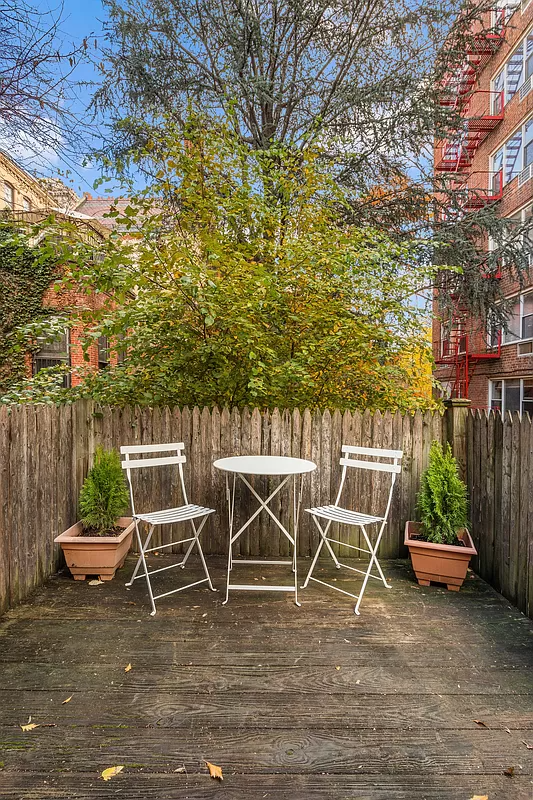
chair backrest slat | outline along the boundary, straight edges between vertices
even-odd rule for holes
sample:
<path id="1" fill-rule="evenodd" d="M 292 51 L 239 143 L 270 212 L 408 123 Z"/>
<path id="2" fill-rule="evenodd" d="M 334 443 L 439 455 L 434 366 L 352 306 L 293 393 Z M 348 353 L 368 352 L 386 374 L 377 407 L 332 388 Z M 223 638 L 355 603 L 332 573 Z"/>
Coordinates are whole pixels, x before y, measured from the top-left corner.
<path id="1" fill-rule="evenodd" d="M 163 443 L 161 444 L 141 445 L 123 446 L 119 447 L 122 454 L 144 454 L 148 453 L 177 451 L 186 449 L 184 443 Z"/>
<path id="2" fill-rule="evenodd" d="M 401 471 L 401 466 L 400 462 L 403 456 L 403 451 L 347 445 L 342 445 L 341 450 L 347 456 L 340 459 L 340 464 L 342 467 L 342 474 L 337 496 L 335 502 L 335 506 L 339 505 L 346 479 L 348 468 L 355 468 L 379 472 L 388 473 L 392 476 L 385 517 L 387 517 L 390 508 L 396 477 Z M 366 456 L 374 460 L 366 460 L 349 457 L 352 456 Z"/>
<path id="3" fill-rule="evenodd" d="M 340 460 L 340 464 L 345 467 L 353 467 L 370 470 L 386 472 L 399 474 L 401 471 L 401 464 L 389 464 L 381 462 L 364 461 L 355 459 L 341 458 Z"/>
<path id="4" fill-rule="evenodd" d="M 127 475 L 129 485 L 132 514 L 135 515 L 135 505 L 131 471 L 137 469 L 144 469 L 159 466 L 178 465 L 180 483 L 184 504 L 189 504 L 184 479 L 183 466 L 186 462 L 184 451 L 185 447 L 184 443 L 162 443 L 159 444 L 121 446 L 120 451 L 125 457 L 121 464 Z M 147 455 L 147 458 L 130 458 L 132 456 Z M 169 454 L 155 457 L 150 454 L 167 453 Z"/>
<path id="5" fill-rule="evenodd" d="M 186 463 L 186 458 L 183 454 L 177 456 L 159 457 L 155 457 L 144 459 L 133 459 L 135 460 L 127 459 L 122 462 L 122 468 L 127 470 L 132 469 L 177 464 L 182 464 Z"/>
<path id="6" fill-rule="evenodd" d="M 403 451 L 399 450 L 392 450 L 377 448 L 372 448 L 346 445 L 342 445 L 341 451 L 345 453 L 360 455 L 366 455 L 376 457 L 383 457 L 388 458 L 401 459 L 403 455 Z"/>

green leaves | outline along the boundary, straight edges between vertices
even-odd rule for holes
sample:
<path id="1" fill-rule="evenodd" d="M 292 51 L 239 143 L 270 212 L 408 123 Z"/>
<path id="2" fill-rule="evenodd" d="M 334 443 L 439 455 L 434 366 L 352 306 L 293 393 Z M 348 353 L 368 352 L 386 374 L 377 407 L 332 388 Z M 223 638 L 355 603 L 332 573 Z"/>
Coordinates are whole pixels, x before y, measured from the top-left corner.
<path id="1" fill-rule="evenodd" d="M 344 224 L 340 211 L 344 196 L 318 149 L 296 154 L 281 145 L 265 154 L 248 149 L 227 125 L 212 124 L 192 113 L 185 137 L 170 123 L 154 132 L 142 158 L 148 174 L 156 176 L 150 188 L 131 198 L 125 212 L 117 215 L 116 222 L 130 232 L 125 242 L 110 237 L 102 262 L 88 264 L 80 259 L 65 277 L 98 294 L 101 309 L 81 312 L 78 324 L 85 326 L 87 345 L 98 335 L 107 335 L 115 352 L 126 352 L 124 364 L 117 363 L 97 373 L 86 371 L 82 385 L 70 390 L 72 395 L 88 395 L 104 404 L 237 405 L 407 409 L 431 403 L 429 378 L 424 391 L 412 392 L 412 375 L 404 354 L 418 353 L 423 363 L 430 363 L 426 320 L 412 298 L 420 285 L 426 285 L 430 269 L 417 244 L 399 244 L 380 231 Z"/>
<path id="2" fill-rule="evenodd" d="M 80 493 L 79 503 L 82 521 L 85 529 L 91 529 L 91 535 L 104 535 L 115 527 L 117 519 L 124 514 L 129 504 L 129 496 L 118 452 L 114 450 L 105 451 L 102 447 L 97 447 L 94 460 L 94 464 L 85 480 Z"/>
<path id="3" fill-rule="evenodd" d="M 424 537 L 427 541 L 443 544 L 457 544 L 457 531 L 466 526 L 468 521 L 467 506 L 467 489 L 463 481 L 459 478 L 456 461 L 452 454 L 450 445 L 446 442 L 445 449 L 439 442 L 434 441 L 431 446 L 429 457 L 429 466 L 422 476 L 420 492 L 417 501 L 417 506 L 422 524 Z"/>

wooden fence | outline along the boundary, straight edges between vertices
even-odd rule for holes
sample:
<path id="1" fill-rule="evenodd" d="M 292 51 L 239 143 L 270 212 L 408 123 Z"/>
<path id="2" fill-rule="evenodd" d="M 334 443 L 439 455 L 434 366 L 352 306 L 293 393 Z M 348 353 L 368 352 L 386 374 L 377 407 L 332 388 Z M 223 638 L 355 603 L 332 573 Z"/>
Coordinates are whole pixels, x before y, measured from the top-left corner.
<path id="1" fill-rule="evenodd" d="M 218 509 L 204 529 L 203 542 L 207 554 L 226 552 L 227 516 L 223 476 L 211 466 L 218 457 L 239 454 L 291 455 L 315 460 L 319 468 L 305 480 L 304 506 L 324 504 L 333 498 L 340 478 L 339 460 L 341 443 L 402 449 L 405 454 L 388 526 L 381 548 L 382 557 L 405 557 L 403 538 L 405 520 L 414 518 L 416 494 L 432 440 L 450 440 L 469 483 L 473 535 L 480 553 L 473 568 L 527 614 L 533 614 L 533 440 L 530 420 L 469 412 L 466 408 L 449 408 L 445 414 L 350 413 L 229 410 L 102 408 L 87 400 L 71 406 L 0 408 L 0 612 L 19 601 L 61 565 L 61 556 L 52 538 L 77 520 L 77 498 L 97 445 L 118 447 L 122 444 L 184 441 L 187 455 L 186 482 L 191 501 Z M 139 471 L 139 510 L 161 508 L 180 501 L 176 476 L 166 469 Z M 354 471 L 347 483 L 343 502 L 370 513 L 384 505 L 386 476 Z M 266 515 L 261 515 L 257 526 L 240 540 L 243 555 L 286 556 L 287 542 Z M 312 553 L 317 539 L 308 514 L 302 513 L 298 553 L 305 558 Z M 240 487 L 236 507 L 240 521 L 257 507 Z M 289 510 L 286 494 L 276 498 L 275 512 L 287 523 Z M 261 494 L 267 489 L 267 478 L 254 479 Z M 352 532 L 344 541 L 358 545 L 358 535 Z M 163 542 L 174 532 L 165 530 Z M 354 554 L 345 547 L 342 556 Z"/>
<path id="2" fill-rule="evenodd" d="M 413 516 L 420 475 L 426 464 L 431 440 L 443 440 L 443 416 L 429 413 L 416 415 L 324 412 L 224 410 L 115 409 L 99 408 L 89 401 L 81 401 L 71 406 L 0 408 L 0 611 L 22 599 L 62 562 L 52 538 L 77 520 L 77 497 L 97 444 L 118 447 L 122 444 L 184 441 L 187 455 L 186 482 L 191 501 L 217 509 L 217 516 L 209 519 L 201 539 L 207 554 L 226 552 L 227 516 L 223 475 L 211 467 L 214 460 L 227 455 L 244 454 L 293 455 L 314 460 L 320 467 L 305 480 L 303 507 L 330 502 L 338 485 L 340 448 L 342 443 L 402 449 L 405 455 L 389 523 L 381 548 L 383 557 L 404 556 L 403 535 L 404 521 Z M 177 475 L 166 469 L 139 471 L 140 511 L 176 504 L 178 493 Z M 367 474 L 349 477 L 344 500 L 370 512 L 384 505 L 387 476 Z M 255 529 L 241 538 L 241 553 L 271 556 L 287 554 L 287 541 L 264 513 Z M 310 556 L 317 540 L 309 516 L 302 512 L 299 541 L 300 556 Z M 240 520 L 256 506 L 239 486 L 236 507 Z M 274 510 L 288 523 L 287 495 L 280 496 Z M 256 485 L 264 493 L 268 478 L 255 478 Z M 350 533 L 349 543 L 358 544 L 358 536 Z M 171 530 L 166 529 L 163 541 L 170 541 Z M 346 547 L 344 555 L 354 555 Z"/>
<path id="3" fill-rule="evenodd" d="M 503 419 L 500 415 L 474 412 L 468 414 L 466 427 L 467 463 L 467 481 L 469 486 L 471 527 L 478 554 L 472 565 L 475 571 L 522 611 L 533 618 L 533 425 L 528 415 L 507 414 Z"/>

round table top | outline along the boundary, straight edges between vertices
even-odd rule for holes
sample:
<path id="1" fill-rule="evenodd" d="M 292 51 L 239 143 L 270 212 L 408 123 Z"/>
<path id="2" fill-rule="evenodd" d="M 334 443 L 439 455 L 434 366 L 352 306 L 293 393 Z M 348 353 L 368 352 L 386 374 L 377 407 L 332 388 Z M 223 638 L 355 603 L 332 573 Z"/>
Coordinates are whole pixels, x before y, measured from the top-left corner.
<path id="1" fill-rule="evenodd" d="M 236 456 L 219 459 L 214 462 L 213 466 L 218 469 L 229 472 L 256 475 L 286 475 L 307 473 L 315 470 L 317 465 L 311 461 L 299 458 L 279 456 L 251 455 L 245 456 Z"/>

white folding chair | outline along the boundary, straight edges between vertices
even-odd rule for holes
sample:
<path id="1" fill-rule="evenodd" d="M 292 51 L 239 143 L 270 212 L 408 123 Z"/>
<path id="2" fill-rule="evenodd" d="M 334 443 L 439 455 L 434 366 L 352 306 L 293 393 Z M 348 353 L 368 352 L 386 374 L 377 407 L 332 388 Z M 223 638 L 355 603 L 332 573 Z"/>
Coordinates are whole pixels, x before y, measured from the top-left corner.
<path id="1" fill-rule="evenodd" d="M 216 591 L 213 587 L 199 539 L 200 534 L 209 515 L 216 512 L 212 509 L 188 503 L 183 473 L 183 465 L 186 461 L 183 443 L 167 443 L 165 444 L 122 446 L 119 451 L 125 456 L 121 466 L 126 470 L 129 486 L 132 511 L 140 554 L 139 558 L 131 579 L 125 586 L 131 586 L 134 580 L 145 577 L 152 607 L 151 616 L 156 614 L 155 600 L 206 582 L 212 591 Z M 131 475 L 131 470 L 170 465 L 178 465 L 180 481 L 184 504 L 179 507 L 146 513 L 136 513 Z M 153 595 L 150 576 L 176 567 L 184 568 L 195 545 L 196 544 L 206 577 L 200 580 L 158 595 Z M 155 547 L 148 548 L 156 526 L 185 522 L 191 523 L 192 536 Z M 179 562 L 149 572 L 146 560 L 146 554 L 183 543 L 190 543 L 183 557 Z M 162 453 L 177 453 L 171 456 L 130 459 L 131 455 Z M 149 525 L 148 533 L 143 545 L 139 527 L 141 520 Z M 194 524 L 196 519 L 202 520 L 198 527 Z M 141 564 L 144 571 L 138 574 Z"/>
<path id="2" fill-rule="evenodd" d="M 343 445 L 341 449 L 346 456 L 340 458 L 340 463 L 343 468 L 340 485 L 334 505 L 305 509 L 311 514 L 320 534 L 319 543 L 303 586 L 305 589 L 311 580 L 336 590 L 357 600 L 354 611 L 359 616 L 359 609 L 369 578 L 381 580 L 386 588 L 391 588 L 385 578 L 377 557 L 377 553 L 390 510 L 396 477 L 401 471 L 401 459 L 404 453 L 399 450 L 391 450 Z M 391 484 L 384 516 L 374 516 L 342 508 L 339 504 L 346 479 L 348 467 L 391 473 Z M 324 545 L 329 552 L 337 569 L 342 567 L 364 575 L 362 586 L 358 596 L 317 578 L 312 575 L 321 551 Z M 368 548 L 361 548 L 332 538 L 328 535 L 332 522 L 344 525 L 360 527 Z M 368 568 L 364 571 L 340 562 L 331 547 L 331 543 L 369 554 L 370 558 Z M 373 546 L 365 527 L 380 523 L 378 535 Z M 363 456 L 379 460 L 365 460 L 350 458 L 350 455 Z M 328 520 L 324 528 L 319 522 L 319 519 Z M 379 574 L 371 574 L 374 563 Z M 379 459 L 389 459 L 389 462 Z"/>

